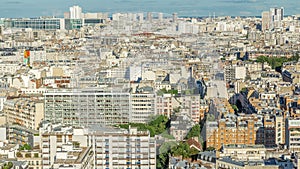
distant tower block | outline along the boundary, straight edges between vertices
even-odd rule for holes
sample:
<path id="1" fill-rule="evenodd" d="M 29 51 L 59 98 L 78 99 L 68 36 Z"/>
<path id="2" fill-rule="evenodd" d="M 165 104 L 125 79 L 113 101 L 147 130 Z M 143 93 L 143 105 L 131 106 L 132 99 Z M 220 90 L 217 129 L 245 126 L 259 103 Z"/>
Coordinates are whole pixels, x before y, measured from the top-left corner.
<path id="1" fill-rule="evenodd" d="M 270 8 L 270 29 L 272 29 L 282 27 L 282 22 L 284 14 L 284 8 L 282 7 L 280 8 Z"/>
<path id="2" fill-rule="evenodd" d="M 173 22 L 177 22 L 177 13 L 173 13 L 173 17 L 172 20 Z"/>
<path id="3" fill-rule="evenodd" d="M 82 17 L 82 8 L 78 6 L 72 6 L 74 7 L 70 7 L 70 19 L 81 19 Z"/>
<path id="4" fill-rule="evenodd" d="M 269 11 L 266 11 L 262 12 L 262 31 L 269 30 L 270 28 L 270 21 L 271 23 L 270 16 L 270 12 Z"/>
<path id="5" fill-rule="evenodd" d="M 136 14 L 138 15 L 138 18 L 139 22 L 143 22 L 144 20 L 144 15 L 145 14 L 141 13 Z"/>
<path id="6" fill-rule="evenodd" d="M 152 22 L 152 17 L 153 17 L 151 12 L 148 12 L 147 15 L 147 20 L 150 22 Z"/>
<path id="7" fill-rule="evenodd" d="M 159 21 L 163 21 L 163 13 L 159 13 L 158 15 L 158 19 Z"/>

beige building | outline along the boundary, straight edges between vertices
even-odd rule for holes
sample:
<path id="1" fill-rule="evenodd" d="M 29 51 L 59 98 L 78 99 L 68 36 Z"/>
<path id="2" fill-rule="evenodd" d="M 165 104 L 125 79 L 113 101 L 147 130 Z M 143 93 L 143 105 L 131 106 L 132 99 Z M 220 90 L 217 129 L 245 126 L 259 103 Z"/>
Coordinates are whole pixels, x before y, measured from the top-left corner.
<path id="1" fill-rule="evenodd" d="M 37 130 L 41 121 L 44 117 L 44 104 L 41 100 L 37 100 L 22 98 L 13 98 L 15 99 L 10 99 L 5 102 L 3 111 L 7 119 L 7 123 L 10 124 L 17 124 L 21 126 L 25 127 L 29 129 Z"/>
<path id="2" fill-rule="evenodd" d="M 224 145 L 221 150 L 219 156 L 222 157 L 226 157 L 230 156 L 233 159 L 240 161 L 250 161 L 257 160 L 266 159 L 266 153 L 267 149 L 262 145 Z"/>
<path id="3" fill-rule="evenodd" d="M 16 153 L 17 161 L 27 161 L 28 163 L 28 168 L 33 169 L 42 169 L 42 157 L 40 152 L 38 151 L 20 151 Z"/>

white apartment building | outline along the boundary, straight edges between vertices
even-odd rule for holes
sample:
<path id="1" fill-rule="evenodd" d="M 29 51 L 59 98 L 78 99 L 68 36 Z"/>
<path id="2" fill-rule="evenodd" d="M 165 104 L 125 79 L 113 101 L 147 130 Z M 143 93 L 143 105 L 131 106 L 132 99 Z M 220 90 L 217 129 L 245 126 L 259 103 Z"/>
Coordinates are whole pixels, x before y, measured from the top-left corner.
<path id="1" fill-rule="evenodd" d="M 74 7 L 70 7 L 70 19 L 81 19 L 82 17 L 82 8 L 78 6 L 72 6 Z"/>
<path id="2" fill-rule="evenodd" d="M 156 115 L 156 94 L 152 93 L 134 93 L 132 94 L 131 95 L 131 107 L 130 122 L 137 123 L 144 123 L 148 122 L 149 119 L 150 121 L 150 117 Z"/>
<path id="3" fill-rule="evenodd" d="M 285 143 L 288 149 L 292 152 L 299 152 L 300 150 L 300 127 L 299 129 L 300 123 L 300 119 L 295 119 L 289 118 L 286 120 L 285 133 Z"/>
<path id="4" fill-rule="evenodd" d="M 90 167 L 83 167 L 81 168 L 95 169 L 118 168 L 123 168 L 132 169 L 136 168 L 147 169 L 156 169 L 156 146 L 155 139 L 150 137 L 150 133 L 147 131 L 138 131 L 135 129 L 130 128 L 128 130 L 113 128 L 107 128 L 98 126 L 89 128 L 81 128 L 63 127 L 59 125 L 56 126 L 48 124 L 41 129 L 42 141 L 41 145 L 42 149 L 43 164 L 45 169 L 51 168 L 51 166 L 67 166 L 65 161 L 72 160 L 70 156 L 74 150 L 79 150 L 85 153 L 86 147 L 91 149 L 85 154 L 93 156 L 93 161 L 90 161 L 91 158 L 87 158 L 83 163 Z"/>

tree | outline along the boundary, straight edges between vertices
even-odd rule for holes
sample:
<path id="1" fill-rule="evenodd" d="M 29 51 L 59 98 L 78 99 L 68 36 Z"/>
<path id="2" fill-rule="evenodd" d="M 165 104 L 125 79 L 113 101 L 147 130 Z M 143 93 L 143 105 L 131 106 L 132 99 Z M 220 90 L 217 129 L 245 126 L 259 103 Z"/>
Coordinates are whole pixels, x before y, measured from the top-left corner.
<path id="1" fill-rule="evenodd" d="M 168 168 L 169 156 L 169 155 L 171 151 L 172 147 L 176 147 L 177 145 L 178 144 L 174 141 L 170 142 L 164 142 L 159 149 L 159 155 L 157 157 L 157 168 L 162 169 Z"/>
<path id="2" fill-rule="evenodd" d="M 171 154 L 174 156 L 182 156 L 183 159 L 188 158 L 190 155 L 190 149 L 188 144 L 186 143 L 180 142 L 178 146 L 172 148 L 171 150 Z"/>
<path id="3" fill-rule="evenodd" d="M 235 105 L 231 105 L 235 112 L 238 112 L 239 111 L 237 106 Z"/>
<path id="4" fill-rule="evenodd" d="M 31 150 L 32 149 L 30 145 L 29 144 L 25 144 L 19 148 L 21 149 L 19 150 Z"/>
<path id="5" fill-rule="evenodd" d="M 16 155 L 18 157 L 22 157 L 22 153 L 21 152 L 17 152 Z"/>
<path id="6" fill-rule="evenodd" d="M 201 125 L 197 124 L 193 126 L 187 135 L 186 138 L 187 139 L 194 137 L 199 137 L 200 135 L 200 126 Z"/>
<path id="7" fill-rule="evenodd" d="M 216 149 L 213 147 L 209 147 L 205 150 L 208 151 L 214 151 Z"/>
<path id="8" fill-rule="evenodd" d="M 4 169 L 11 169 L 13 167 L 13 163 L 11 162 L 9 162 L 5 164 L 3 168 Z"/>

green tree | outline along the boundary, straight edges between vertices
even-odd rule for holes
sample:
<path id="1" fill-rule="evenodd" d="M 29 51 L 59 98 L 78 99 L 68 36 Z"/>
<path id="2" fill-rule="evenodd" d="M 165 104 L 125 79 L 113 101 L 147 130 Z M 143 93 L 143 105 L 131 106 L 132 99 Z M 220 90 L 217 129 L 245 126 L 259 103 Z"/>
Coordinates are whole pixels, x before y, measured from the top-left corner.
<path id="1" fill-rule="evenodd" d="M 183 159 L 188 158 L 190 155 L 190 149 L 188 144 L 186 143 L 180 142 L 178 146 L 172 148 L 171 150 L 171 154 L 174 156 L 182 156 Z"/>
<path id="2" fill-rule="evenodd" d="M 208 151 L 214 151 L 216 149 L 213 147 L 209 147 L 205 150 Z"/>
<path id="3" fill-rule="evenodd" d="M 30 145 L 29 144 L 25 144 L 19 148 L 21 149 L 19 150 L 31 150 L 32 149 Z"/>
<path id="4" fill-rule="evenodd" d="M 197 124 L 195 125 L 194 125 L 188 133 L 186 137 L 186 139 L 188 139 L 194 137 L 199 137 L 200 135 L 200 126 L 201 125 Z"/>

